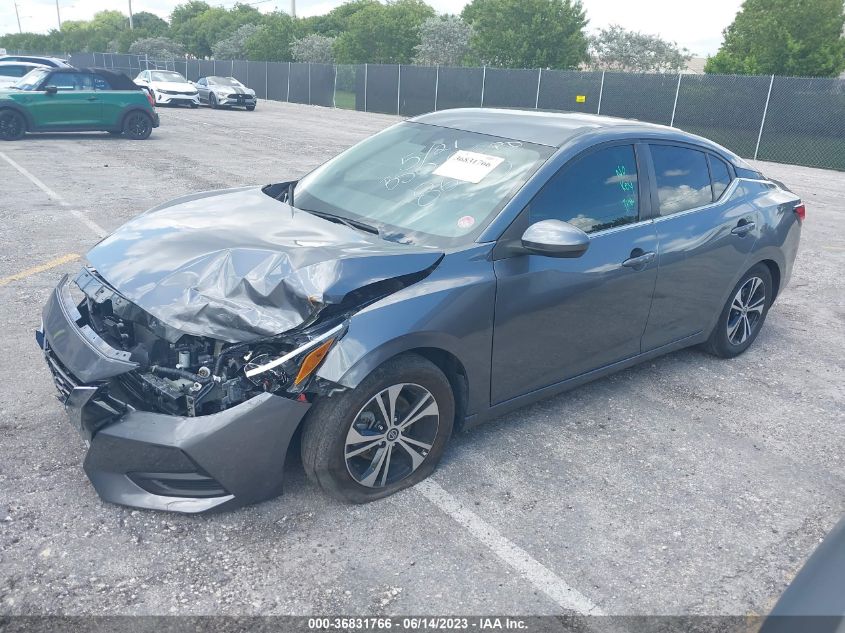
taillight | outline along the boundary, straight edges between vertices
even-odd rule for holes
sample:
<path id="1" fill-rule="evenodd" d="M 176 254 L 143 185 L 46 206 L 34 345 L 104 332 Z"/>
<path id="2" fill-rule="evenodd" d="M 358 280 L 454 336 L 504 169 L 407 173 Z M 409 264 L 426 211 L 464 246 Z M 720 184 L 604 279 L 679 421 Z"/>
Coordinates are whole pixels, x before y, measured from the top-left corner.
<path id="1" fill-rule="evenodd" d="M 147 97 L 148 101 L 152 107 L 155 107 L 155 100 L 150 91 L 146 90 L 144 90 L 145 93 Z"/>
<path id="2" fill-rule="evenodd" d="M 794 212 L 797 216 L 800 222 L 804 222 L 806 214 L 806 209 L 803 202 L 798 204 L 793 208 Z"/>

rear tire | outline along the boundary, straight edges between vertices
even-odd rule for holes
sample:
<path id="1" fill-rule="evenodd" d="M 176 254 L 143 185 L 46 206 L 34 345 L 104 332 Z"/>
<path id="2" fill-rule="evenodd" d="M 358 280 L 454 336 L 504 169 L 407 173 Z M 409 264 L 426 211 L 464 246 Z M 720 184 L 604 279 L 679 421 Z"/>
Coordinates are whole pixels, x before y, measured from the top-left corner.
<path id="1" fill-rule="evenodd" d="M 194 102 L 191 102 L 190 104 L 190 108 L 193 109 L 197 109 L 199 106 L 199 104 Z"/>
<path id="2" fill-rule="evenodd" d="M 773 287 L 771 274 L 767 266 L 761 263 L 754 266 L 743 276 L 733 289 L 707 342 L 703 345 L 703 349 L 712 355 L 722 358 L 733 358 L 744 352 L 754 342 L 762 327 L 773 299 Z"/>
<path id="3" fill-rule="evenodd" d="M 148 138 L 152 131 L 152 120 L 146 113 L 139 111 L 132 111 L 125 117 L 123 125 L 123 134 L 128 138 L 135 140 L 144 140 Z"/>
<path id="4" fill-rule="evenodd" d="M 14 110 L 0 110 L 0 139 L 8 141 L 20 140 L 26 133 L 26 121 L 22 114 Z"/>
<path id="5" fill-rule="evenodd" d="M 303 464 L 308 477 L 334 498 L 350 503 L 363 503 L 382 498 L 422 481 L 432 473 L 443 453 L 453 428 L 455 409 L 453 392 L 446 376 L 431 362 L 415 354 L 404 354 L 388 361 L 376 369 L 355 389 L 318 400 L 311 409 L 303 429 L 301 450 Z"/>

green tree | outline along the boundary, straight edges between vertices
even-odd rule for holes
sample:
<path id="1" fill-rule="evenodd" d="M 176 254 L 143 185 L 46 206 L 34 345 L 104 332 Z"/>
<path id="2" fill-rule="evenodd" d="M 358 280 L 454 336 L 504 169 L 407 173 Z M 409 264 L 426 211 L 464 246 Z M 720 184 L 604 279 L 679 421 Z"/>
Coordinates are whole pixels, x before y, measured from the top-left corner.
<path id="1" fill-rule="evenodd" d="M 245 24 L 240 27 L 231 35 L 221 40 L 212 46 L 213 55 L 215 59 L 230 59 L 239 60 L 246 59 L 248 55 L 246 42 L 262 28 L 254 24 Z"/>
<path id="2" fill-rule="evenodd" d="M 463 9 L 462 17 L 474 30 L 470 41 L 473 52 L 481 63 L 494 66 L 522 68 L 575 68 L 587 59 L 587 38 L 584 30 L 588 22 L 580 0 L 474 0 Z"/>
<path id="3" fill-rule="evenodd" d="M 420 42 L 416 47 L 415 64 L 432 66 L 436 65 L 459 66 L 463 64 L 468 55 L 470 48 L 469 42 L 471 33 L 471 29 L 460 16 L 446 15 L 429 18 L 420 25 Z"/>
<path id="4" fill-rule="evenodd" d="M 129 53 L 139 55 L 147 55 L 150 60 L 172 60 L 184 55 L 184 52 L 179 44 L 166 37 L 140 38 L 129 47 Z"/>
<path id="5" fill-rule="evenodd" d="M 312 16 L 305 18 L 300 21 L 304 34 L 316 33 L 329 37 L 337 37 L 346 30 L 348 21 L 354 14 L 371 5 L 375 4 L 379 4 L 378 0 L 351 0 L 322 15 Z"/>
<path id="6" fill-rule="evenodd" d="M 116 50 L 121 53 L 128 52 L 133 43 L 142 39 L 166 37 L 169 33 L 169 26 L 167 22 L 156 15 L 151 13 L 143 11 L 133 14 L 133 22 L 134 28 L 125 30 L 118 36 Z"/>
<path id="7" fill-rule="evenodd" d="M 635 72 L 677 72 L 684 69 L 691 55 L 687 49 L 678 47 L 676 43 L 664 40 L 657 36 L 627 30 L 618 25 L 612 25 L 608 28 L 600 30 L 597 35 L 589 38 L 590 52 L 590 66 L 596 69 Z"/>
<path id="8" fill-rule="evenodd" d="M 248 59 L 262 61 L 292 61 L 290 45 L 297 34 L 297 26 L 294 20 L 287 14 L 283 12 L 275 12 L 264 16 L 261 26 L 256 33 L 247 40 L 245 44 Z"/>
<path id="9" fill-rule="evenodd" d="M 330 64 L 334 62 L 334 56 L 333 52 L 334 42 L 334 38 L 318 34 L 309 34 L 299 39 L 295 39 L 291 44 L 290 48 L 292 57 L 295 61 L 302 62 L 323 63 Z"/>
<path id="10" fill-rule="evenodd" d="M 717 54 L 708 60 L 704 71 L 710 73 L 751 74 L 772 74 L 802 76 L 835 76 L 845 68 L 845 41 L 842 36 L 844 20 L 842 0 L 745 0 L 733 23 L 724 30 L 724 42 Z"/>
<path id="11" fill-rule="evenodd" d="M 263 16 L 255 7 L 240 3 L 228 10 L 221 7 L 213 7 L 200 0 L 191 0 L 185 4 L 177 6 L 171 14 L 171 33 L 174 39 L 184 46 L 185 50 L 196 57 L 203 58 L 211 55 L 213 45 L 230 36 L 240 27 L 246 24 L 262 24 Z"/>
<path id="12" fill-rule="evenodd" d="M 346 29 L 335 41 L 335 55 L 339 63 L 410 63 L 414 56 L 416 46 L 420 43 L 419 28 L 425 20 L 436 15 L 434 10 L 422 0 L 396 0 L 385 4 L 375 3 L 369 4 L 353 14 L 348 20 Z"/>

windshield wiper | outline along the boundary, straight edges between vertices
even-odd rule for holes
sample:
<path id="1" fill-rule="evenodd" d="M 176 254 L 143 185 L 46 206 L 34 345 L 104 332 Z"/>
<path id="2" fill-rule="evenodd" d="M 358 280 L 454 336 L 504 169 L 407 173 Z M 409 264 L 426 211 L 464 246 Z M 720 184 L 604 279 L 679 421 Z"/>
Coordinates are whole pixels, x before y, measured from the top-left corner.
<path id="1" fill-rule="evenodd" d="M 363 222 L 326 212 L 301 209 L 311 214 L 336 223 L 342 224 L 354 229 L 381 236 L 381 231 L 376 227 Z"/>

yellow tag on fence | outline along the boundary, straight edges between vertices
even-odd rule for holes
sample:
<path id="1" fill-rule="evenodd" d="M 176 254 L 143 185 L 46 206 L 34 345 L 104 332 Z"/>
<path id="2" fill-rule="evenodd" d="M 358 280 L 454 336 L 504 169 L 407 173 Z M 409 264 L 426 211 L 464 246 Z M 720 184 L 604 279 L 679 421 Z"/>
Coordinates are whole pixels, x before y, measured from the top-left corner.
<path id="1" fill-rule="evenodd" d="M 576 95 L 576 102 L 579 103 L 585 103 L 586 101 L 586 95 Z"/>

